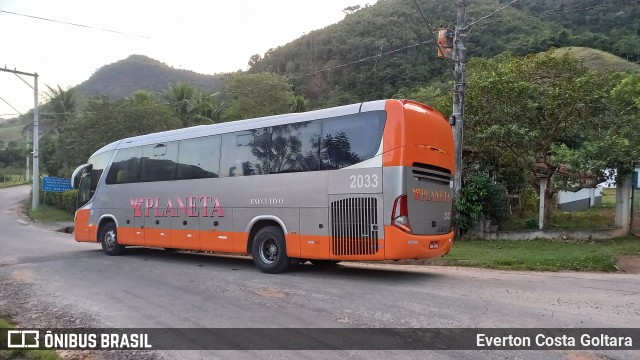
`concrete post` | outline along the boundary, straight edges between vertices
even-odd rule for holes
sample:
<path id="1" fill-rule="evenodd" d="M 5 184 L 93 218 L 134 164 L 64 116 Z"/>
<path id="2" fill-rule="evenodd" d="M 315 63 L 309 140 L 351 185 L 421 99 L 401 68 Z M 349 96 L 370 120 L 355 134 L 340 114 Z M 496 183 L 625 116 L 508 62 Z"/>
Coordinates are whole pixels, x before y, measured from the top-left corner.
<path id="1" fill-rule="evenodd" d="M 616 187 L 616 199 L 615 222 L 616 228 L 622 229 L 625 234 L 629 234 L 630 228 L 631 202 L 631 173 L 618 180 Z"/>
<path id="2" fill-rule="evenodd" d="M 546 179 L 541 179 L 540 182 L 540 190 L 539 211 L 539 230 L 542 230 L 544 227 L 545 202 L 546 183 Z"/>

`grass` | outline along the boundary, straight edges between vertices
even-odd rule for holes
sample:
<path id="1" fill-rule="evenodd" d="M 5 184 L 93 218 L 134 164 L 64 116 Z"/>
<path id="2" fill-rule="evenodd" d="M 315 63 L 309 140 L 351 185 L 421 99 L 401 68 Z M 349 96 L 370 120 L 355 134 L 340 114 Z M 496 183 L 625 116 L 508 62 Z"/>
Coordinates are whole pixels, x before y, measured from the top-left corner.
<path id="1" fill-rule="evenodd" d="M 16 349 L 10 350 L 0 350 L 0 360 L 21 359 L 28 358 L 26 359 L 41 360 L 59 360 L 61 359 L 57 353 L 53 350 L 38 350 Z M 0 316 L 0 329 L 12 329 L 15 327 L 7 317 Z M 6 340 L 4 337 L 6 333 L 4 330 L 0 335 L 0 342 L 4 343 Z"/>
<path id="2" fill-rule="evenodd" d="M 588 67 L 597 71 L 613 70 L 621 72 L 632 71 L 640 71 L 640 65 L 609 53 L 596 49 L 584 47 L 563 47 L 555 50 L 554 54 L 561 55 L 568 53 L 578 59 L 583 61 L 583 64 Z"/>
<path id="3" fill-rule="evenodd" d="M 40 222 L 74 222 L 74 217 L 65 211 L 61 210 L 45 204 L 42 200 L 39 205 L 38 210 L 35 211 L 31 210 L 31 203 L 29 199 L 29 204 L 25 203 L 25 207 L 27 210 L 27 214 L 34 220 Z"/>
<path id="4" fill-rule="evenodd" d="M 528 270 L 551 271 L 569 270 L 584 271 L 617 271 L 616 264 L 616 257 L 622 255 L 640 255 L 640 238 L 632 236 L 602 241 L 580 242 L 567 242 L 543 239 L 514 241 L 510 240 L 460 240 L 456 241 L 450 253 L 442 260 L 450 265 L 468 266 L 509 270 Z"/>
<path id="5" fill-rule="evenodd" d="M 21 182 L 0 182 L 0 189 L 5 188 L 17 186 L 27 184 L 23 181 L 19 181 Z"/>
<path id="6" fill-rule="evenodd" d="M 570 229 L 568 230 L 583 229 L 613 228 L 615 223 L 616 188 L 604 188 L 602 194 L 602 202 L 600 206 L 590 208 L 584 211 L 574 212 L 567 212 L 556 210 L 550 214 L 549 225 L 549 229 Z"/>

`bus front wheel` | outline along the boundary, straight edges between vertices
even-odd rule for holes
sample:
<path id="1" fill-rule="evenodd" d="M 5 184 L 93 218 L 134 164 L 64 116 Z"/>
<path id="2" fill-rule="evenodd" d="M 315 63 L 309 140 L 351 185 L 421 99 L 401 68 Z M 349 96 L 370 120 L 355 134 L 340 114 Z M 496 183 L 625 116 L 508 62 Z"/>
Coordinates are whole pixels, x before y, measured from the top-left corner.
<path id="1" fill-rule="evenodd" d="M 118 244 L 117 239 L 117 228 L 114 222 L 109 222 L 102 227 L 100 234 L 100 240 L 102 247 L 103 251 L 108 255 L 113 256 L 119 255 L 123 253 L 125 247 Z"/>
<path id="2" fill-rule="evenodd" d="M 258 231 L 254 237 L 252 245 L 252 254 L 255 265 L 263 272 L 273 274 L 285 271 L 289 266 L 291 261 L 286 252 L 285 238 L 281 229 L 275 226 L 266 226 Z"/>

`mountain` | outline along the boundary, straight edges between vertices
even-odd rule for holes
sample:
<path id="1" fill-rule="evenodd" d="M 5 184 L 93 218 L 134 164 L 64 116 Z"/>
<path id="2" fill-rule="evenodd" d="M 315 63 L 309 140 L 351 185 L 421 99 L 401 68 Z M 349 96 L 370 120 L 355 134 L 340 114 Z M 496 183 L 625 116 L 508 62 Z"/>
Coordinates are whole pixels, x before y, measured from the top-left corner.
<path id="1" fill-rule="evenodd" d="M 137 90 L 149 90 L 153 92 L 160 92 L 167 88 L 168 84 L 180 81 L 190 83 L 201 90 L 216 91 L 222 88 L 221 75 L 204 75 L 192 71 L 174 68 L 157 60 L 141 55 L 132 55 L 127 58 L 102 67 L 95 72 L 89 79 L 77 86 L 77 90 L 82 97 L 89 97 L 96 94 L 103 94 L 115 99 L 127 97 Z"/>
<path id="2" fill-rule="evenodd" d="M 439 86 L 451 82 L 451 62 L 437 58 L 433 39 L 413 0 L 380 0 L 375 4 L 346 15 L 344 20 L 325 28 L 313 31 L 285 45 L 270 50 L 262 56 L 254 55 L 250 72 L 271 71 L 292 77 L 295 90 L 308 98 L 314 107 L 392 97 L 405 97 L 417 89 L 432 84 Z M 490 57 L 504 52 L 519 55 L 546 51 L 553 47 L 585 46 L 608 52 L 636 61 L 640 60 L 640 6 L 635 2 L 621 2 L 594 0 L 574 0 L 570 2 L 553 0 L 523 0 L 510 5 L 472 26 L 468 34 L 466 44 L 468 57 Z M 452 1 L 417 0 L 419 7 L 432 26 L 456 24 L 456 9 Z M 506 5 L 506 0 L 467 1 L 467 23 L 472 23 Z"/>

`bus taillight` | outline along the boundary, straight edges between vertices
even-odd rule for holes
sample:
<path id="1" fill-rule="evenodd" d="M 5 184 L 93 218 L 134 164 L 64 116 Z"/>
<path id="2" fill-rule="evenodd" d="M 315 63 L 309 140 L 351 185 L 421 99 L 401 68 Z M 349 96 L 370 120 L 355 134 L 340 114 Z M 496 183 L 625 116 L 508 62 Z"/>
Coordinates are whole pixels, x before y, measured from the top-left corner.
<path id="1" fill-rule="evenodd" d="M 407 194 L 403 194 L 395 199 L 392 215 L 392 224 L 403 231 L 411 234 L 411 228 L 409 223 L 408 212 L 408 201 Z"/>

